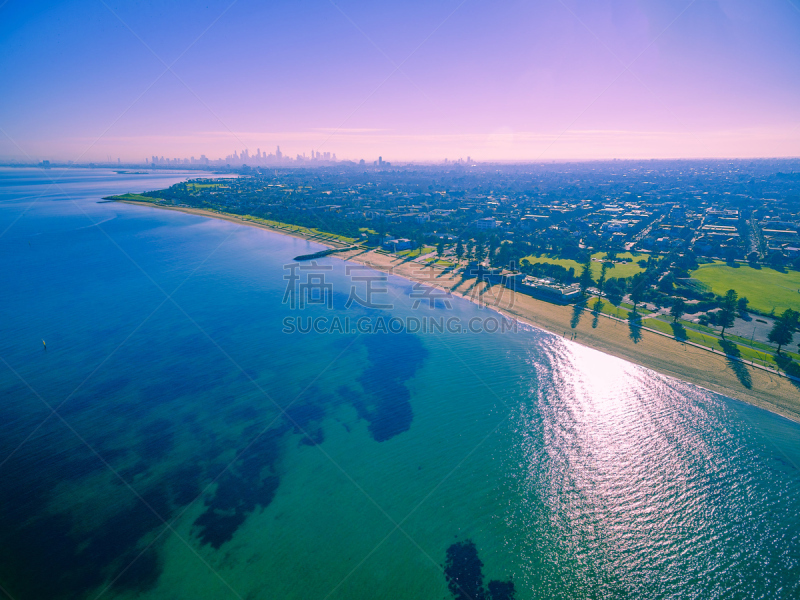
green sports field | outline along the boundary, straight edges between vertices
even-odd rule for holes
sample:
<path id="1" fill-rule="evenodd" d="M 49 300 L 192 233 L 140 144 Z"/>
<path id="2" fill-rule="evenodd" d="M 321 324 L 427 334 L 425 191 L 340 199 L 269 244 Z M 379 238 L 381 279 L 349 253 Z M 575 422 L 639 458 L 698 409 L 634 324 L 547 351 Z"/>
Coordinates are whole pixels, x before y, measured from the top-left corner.
<path id="1" fill-rule="evenodd" d="M 710 286 L 714 294 L 723 295 L 728 289 L 734 289 L 741 296 L 746 296 L 751 307 L 756 310 L 768 313 L 773 310 L 778 314 L 788 308 L 800 311 L 800 272 L 792 271 L 782 273 L 769 268 L 755 269 L 743 265 L 732 267 L 720 261 L 702 265 L 690 274 L 693 278 Z"/>
<path id="2" fill-rule="evenodd" d="M 644 270 L 638 266 L 636 261 L 649 258 L 645 255 L 627 252 L 617 254 L 617 260 L 625 259 L 629 259 L 633 262 L 616 264 L 613 268 L 608 268 L 606 276 L 608 279 L 612 278 L 628 278 Z M 567 269 L 574 268 L 576 274 L 580 273 L 583 266 L 575 260 L 554 258 L 546 256 L 528 256 L 521 260 L 528 260 L 531 264 L 542 263 L 557 264 Z M 592 276 L 595 281 L 600 277 L 602 264 L 596 260 L 592 261 Z M 592 259 L 600 259 L 605 258 L 606 253 L 600 252 L 592 255 Z"/>

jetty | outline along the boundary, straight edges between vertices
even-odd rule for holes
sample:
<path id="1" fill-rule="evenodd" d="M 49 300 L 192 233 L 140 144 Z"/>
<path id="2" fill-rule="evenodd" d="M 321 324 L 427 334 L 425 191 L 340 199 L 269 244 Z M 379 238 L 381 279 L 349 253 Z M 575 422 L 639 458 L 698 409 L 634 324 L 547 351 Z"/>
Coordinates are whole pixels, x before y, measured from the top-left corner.
<path id="1" fill-rule="evenodd" d="M 354 245 L 341 248 L 333 248 L 327 249 L 310 254 L 296 256 L 293 260 L 298 261 L 312 260 L 326 256 L 331 254 L 345 252 L 358 249 L 359 246 Z"/>

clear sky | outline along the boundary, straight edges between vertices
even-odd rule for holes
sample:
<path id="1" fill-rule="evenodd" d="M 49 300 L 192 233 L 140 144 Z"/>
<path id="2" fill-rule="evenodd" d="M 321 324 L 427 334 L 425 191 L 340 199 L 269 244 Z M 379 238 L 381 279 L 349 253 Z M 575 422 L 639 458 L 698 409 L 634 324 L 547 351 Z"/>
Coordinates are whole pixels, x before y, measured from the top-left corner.
<path id="1" fill-rule="evenodd" d="M 340 159 L 439 160 L 471 156 L 475 160 L 531 160 L 615 158 L 800 156 L 800 0 L 546 0 L 491 2 L 484 0 L 371 1 L 343 0 L 148 2 L 0 0 L 0 159 L 30 157 L 80 161 L 114 159 L 142 161 L 151 155 L 217 158 L 241 149 L 273 151 L 276 144 L 287 154 L 334 151 Z"/>

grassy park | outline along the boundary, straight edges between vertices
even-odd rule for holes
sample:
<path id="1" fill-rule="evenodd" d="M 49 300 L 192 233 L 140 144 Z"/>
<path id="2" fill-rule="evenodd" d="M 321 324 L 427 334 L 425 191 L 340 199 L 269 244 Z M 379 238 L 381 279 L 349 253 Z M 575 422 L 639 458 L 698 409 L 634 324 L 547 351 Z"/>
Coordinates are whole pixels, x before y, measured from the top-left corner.
<path id="1" fill-rule="evenodd" d="M 411 258 L 415 258 L 436 251 L 436 248 L 432 246 L 425 246 L 421 248 L 417 248 L 409 250 L 398 251 L 396 255 Z"/>
<path id="2" fill-rule="evenodd" d="M 213 188 L 228 189 L 229 187 L 228 185 L 220 183 L 208 183 L 190 182 L 186 184 L 187 189 L 190 189 L 194 191 L 205 189 Z"/>
<path id="3" fill-rule="evenodd" d="M 784 366 L 775 355 L 775 348 L 767 344 L 740 337 L 729 333 L 722 339 L 718 330 L 691 322 L 681 320 L 676 324 L 669 315 L 660 315 L 646 318 L 651 312 L 641 307 L 636 309 L 642 318 L 641 326 L 675 337 L 679 341 L 684 340 L 756 363 L 772 369 L 784 370 Z M 629 319 L 632 306 L 626 302 L 617 307 L 606 300 L 591 297 L 586 304 L 586 309 L 623 320 Z M 783 349 L 783 357 L 792 361 L 800 361 L 800 353 L 792 352 L 790 346 Z"/>
<path id="4" fill-rule="evenodd" d="M 120 195 L 112 196 L 103 199 L 111 200 L 109 199 L 124 201 L 143 202 L 152 203 L 160 201 L 160 199 L 133 193 L 128 193 Z"/>
<path id="5" fill-rule="evenodd" d="M 766 267 L 757 269 L 744 265 L 731 266 L 721 261 L 701 265 L 691 273 L 693 278 L 709 286 L 715 294 L 724 295 L 727 290 L 734 289 L 741 296 L 747 297 L 751 308 L 760 312 L 780 314 L 787 309 L 800 310 L 800 272 L 794 271 L 782 272 Z"/>
<path id="6" fill-rule="evenodd" d="M 633 306 L 629 303 L 623 302 L 617 307 L 607 300 L 602 300 L 598 298 L 593 298 L 588 301 L 586 306 L 591 310 L 598 310 L 598 312 L 620 319 L 626 320 L 629 316 L 629 313 L 633 310 Z M 641 315 L 646 315 L 652 312 L 640 306 L 637 306 L 637 313 Z"/>
<path id="7" fill-rule="evenodd" d="M 624 263 L 616 263 L 613 267 L 608 269 L 606 275 L 607 278 L 628 278 L 644 270 L 637 263 L 638 260 L 647 259 L 647 255 L 636 253 L 625 252 L 617 254 L 617 261 L 628 259 L 632 262 Z M 584 266 L 576 260 L 556 258 L 544 255 L 540 256 L 530 255 L 521 260 L 528 260 L 531 264 L 544 263 L 560 265 L 566 269 L 573 268 L 578 275 Z M 606 252 L 597 252 L 592 255 L 592 277 L 596 280 L 600 277 L 602 266 L 602 262 L 598 262 L 606 257 Z"/>
<path id="8" fill-rule="evenodd" d="M 209 209 L 202 209 L 207 212 L 220 214 L 235 218 L 244 221 L 263 225 L 290 233 L 306 236 L 310 239 L 315 239 L 319 241 L 323 241 L 339 242 L 345 244 L 351 244 L 357 241 L 357 238 L 352 238 L 324 231 L 314 228 L 309 228 L 254 216 L 252 215 L 240 215 L 222 212 L 217 210 Z M 121 201 L 145 202 L 151 204 L 164 201 L 160 199 L 138 194 L 127 193 L 106 198 Z"/>

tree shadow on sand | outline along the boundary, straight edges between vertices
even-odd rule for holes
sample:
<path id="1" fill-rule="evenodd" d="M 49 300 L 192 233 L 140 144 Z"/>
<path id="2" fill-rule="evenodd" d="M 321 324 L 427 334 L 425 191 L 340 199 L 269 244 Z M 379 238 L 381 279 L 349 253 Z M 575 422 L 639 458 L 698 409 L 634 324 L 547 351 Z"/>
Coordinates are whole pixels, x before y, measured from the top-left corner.
<path id="1" fill-rule="evenodd" d="M 479 296 L 484 306 L 500 307 L 504 298 L 504 292 L 507 290 L 498 282 L 493 282 L 487 278 L 482 281 L 486 284 L 480 289 Z"/>
<path id="2" fill-rule="evenodd" d="M 790 382 L 796 387 L 800 389 L 800 370 L 800 365 L 789 357 L 782 354 L 775 354 L 775 360 L 779 367 L 788 375 L 797 379 L 789 379 Z"/>
<path id="3" fill-rule="evenodd" d="M 599 320 L 600 315 L 604 306 L 604 302 L 598 299 L 594 306 L 591 314 L 593 315 L 592 328 L 597 328 Z"/>
<path id="4" fill-rule="evenodd" d="M 441 270 L 441 271 L 437 276 L 437 278 L 440 278 L 446 275 L 453 273 L 457 267 L 455 266 L 449 266 L 445 268 Z"/>
<path id="5" fill-rule="evenodd" d="M 474 280 L 462 293 L 466 294 L 470 291 L 479 283 L 479 279 L 477 278 L 475 274 L 471 273 L 469 269 L 465 269 L 462 271 L 460 280 L 451 288 L 452 292 L 458 290 L 462 285 L 466 284 L 469 280 Z"/>
<path id="6" fill-rule="evenodd" d="M 571 318 L 570 323 L 571 328 L 576 328 L 580 321 L 583 313 L 584 306 L 584 302 L 577 302 L 573 307 L 573 313 Z"/>
<path id="7" fill-rule="evenodd" d="M 748 367 L 738 359 L 741 358 L 741 353 L 737 345 L 727 340 L 721 339 L 720 344 L 725 353 L 728 364 L 734 372 L 742 385 L 747 389 L 751 389 L 752 385 L 752 379 Z"/>
<path id="8" fill-rule="evenodd" d="M 642 332 L 641 330 L 642 326 L 641 317 L 638 313 L 632 312 L 628 312 L 629 337 L 635 344 L 640 341 L 642 337 Z"/>

